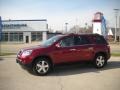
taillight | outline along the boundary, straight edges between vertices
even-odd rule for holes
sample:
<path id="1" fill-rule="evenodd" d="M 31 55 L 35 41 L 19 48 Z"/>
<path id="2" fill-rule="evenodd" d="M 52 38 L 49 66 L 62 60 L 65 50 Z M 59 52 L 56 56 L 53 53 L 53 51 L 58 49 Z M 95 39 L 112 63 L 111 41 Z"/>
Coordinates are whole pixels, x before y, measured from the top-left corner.
<path id="1" fill-rule="evenodd" d="M 107 45 L 108 51 L 110 54 L 110 47 L 111 46 Z"/>

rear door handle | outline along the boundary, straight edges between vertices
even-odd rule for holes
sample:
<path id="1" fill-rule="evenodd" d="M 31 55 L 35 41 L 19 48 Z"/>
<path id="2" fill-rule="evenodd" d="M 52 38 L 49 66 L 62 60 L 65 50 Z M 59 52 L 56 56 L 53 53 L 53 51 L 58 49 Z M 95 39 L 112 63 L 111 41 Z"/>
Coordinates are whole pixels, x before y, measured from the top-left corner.
<path id="1" fill-rule="evenodd" d="M 76 49 L 70 49 L 70 51 L 76 51 Z"/>
<path id="2" fill-rule="evenodd" d="M 93 47 L 90 47 L 87 49 L 92 50 L 93 50 Z"/>

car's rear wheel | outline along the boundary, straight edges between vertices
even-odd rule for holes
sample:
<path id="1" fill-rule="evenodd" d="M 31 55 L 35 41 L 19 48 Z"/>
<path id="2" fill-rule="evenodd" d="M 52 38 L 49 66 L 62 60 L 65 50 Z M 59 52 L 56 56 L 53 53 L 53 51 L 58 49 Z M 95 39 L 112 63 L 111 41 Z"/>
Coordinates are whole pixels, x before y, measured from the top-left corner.
<path id="1" fill-rule="evenodd" d="M 51 65 L 50 61 L 46 58 L 40 58 L 38 59 L 37 59 L 33 65 L 33 72 L 36 74 L 42 76 L 40 75 L 45 75 L 49 73 L 51 69 Z"/>
<path id="2" fill-rule="evenodd" d="M 100 68 L 104 67 L 107 63 L 106 57 L 102 54 L 97 54 L 95 57 L 94 61 L 93 62 L 93 63 L 96 68 Z"/>

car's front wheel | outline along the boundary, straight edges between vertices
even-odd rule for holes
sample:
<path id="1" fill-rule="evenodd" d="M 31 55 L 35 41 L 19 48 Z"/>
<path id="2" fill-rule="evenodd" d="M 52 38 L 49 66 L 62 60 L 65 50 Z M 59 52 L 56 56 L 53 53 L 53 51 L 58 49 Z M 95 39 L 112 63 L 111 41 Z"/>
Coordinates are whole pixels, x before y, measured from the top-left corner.
<path id="1" fill-rule="evenodd" d="M 50 61 L 46 58 L 40 58 L 38 59 L 37 59 L 33 65 L 33 72 L 35 72 L 35 74 L 40 75 L 45 75 L 49 73 L 51 69 L 51 65 Z"/>
<path id="2" fill-rule="evenodd" d="M 99 54 L 97 55 L 96 55 L 94 60 L 93 63 L 96 68 L 100 68 L 104 67 L 107 63 L 107 61 L 104 55 L 103 54 Z"/>

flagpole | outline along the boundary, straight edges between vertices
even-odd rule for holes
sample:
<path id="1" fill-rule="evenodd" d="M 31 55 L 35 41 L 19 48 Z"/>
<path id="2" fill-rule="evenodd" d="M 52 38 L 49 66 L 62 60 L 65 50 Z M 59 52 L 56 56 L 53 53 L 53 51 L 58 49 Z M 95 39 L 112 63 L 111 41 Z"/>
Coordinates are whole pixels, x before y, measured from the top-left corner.
<path id="1" fill-rule="evenodd" d="M 0 55 L 1 57 L 2 51 L 1 45 L 2 39 L 2 24 L 1 15 L 0 17 Z M 0 59 L 1 59 L 1 58 L 0 57 Z"/>

